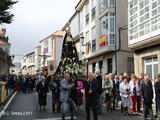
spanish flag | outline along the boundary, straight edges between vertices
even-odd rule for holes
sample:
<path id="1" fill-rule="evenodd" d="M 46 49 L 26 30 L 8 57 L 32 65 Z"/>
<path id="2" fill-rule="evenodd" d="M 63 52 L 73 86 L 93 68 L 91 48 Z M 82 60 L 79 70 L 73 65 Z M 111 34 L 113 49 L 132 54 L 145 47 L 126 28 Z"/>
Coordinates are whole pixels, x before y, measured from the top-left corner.
<path id="1" fill-rule="evenodd" d="M 101 36 L 100 39 L 100 46 L 104 46 L 105 44 L 106 35 L 105 34 Z"/>

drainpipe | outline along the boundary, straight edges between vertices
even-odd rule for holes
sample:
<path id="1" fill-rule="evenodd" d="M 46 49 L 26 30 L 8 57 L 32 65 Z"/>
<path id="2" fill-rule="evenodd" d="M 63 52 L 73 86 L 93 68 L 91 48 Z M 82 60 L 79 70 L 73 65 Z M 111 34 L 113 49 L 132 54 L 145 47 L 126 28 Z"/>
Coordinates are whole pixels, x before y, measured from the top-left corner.
<path id="1" fill-rule="evenodd" d="M 115 74 L 117 74 L 117 42 L 116 37 L 117 39 L 116 34 L 116 29 L 117 31 L 116 22 L 117 22 L 116 19 L 116 14 L 117 16 L 116 11 L 116 0 L 115 1 Z"/>

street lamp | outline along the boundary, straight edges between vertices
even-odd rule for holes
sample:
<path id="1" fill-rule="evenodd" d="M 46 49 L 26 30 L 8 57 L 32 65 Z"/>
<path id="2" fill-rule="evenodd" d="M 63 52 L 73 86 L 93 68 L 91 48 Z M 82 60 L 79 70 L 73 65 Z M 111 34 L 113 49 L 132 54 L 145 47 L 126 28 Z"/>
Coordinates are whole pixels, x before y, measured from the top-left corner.
<path id="1" fill-rule="evenodd" d="M 80 38 L 81 40 L 82 46 L 86 46 L 88 44 L 91 50 L 91 44 L 89 40 L 85 45 L 84 42 L 84 38 L 86 38 L 82 35 Z"/>

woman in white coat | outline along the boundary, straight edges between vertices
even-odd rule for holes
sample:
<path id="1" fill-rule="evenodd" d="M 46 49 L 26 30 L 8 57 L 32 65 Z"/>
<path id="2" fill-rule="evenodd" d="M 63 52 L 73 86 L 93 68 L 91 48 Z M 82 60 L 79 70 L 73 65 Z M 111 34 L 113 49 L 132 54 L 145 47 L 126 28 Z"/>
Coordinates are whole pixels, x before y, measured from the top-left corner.
<path id="1" fill-rule="evenodd" d="M 124 76 L 123 81 L 120 85 L 120 95 L 122 100 L 123 112 L 124 116 L 126 114 L 125 111 L 126 113 L 125 108 L 128 107 L 128 115 L 131 115 L 130 109 L 131 103 L 130 95 L 131 91 L 130 93 L 130 87 L 128 83 L 127 82 L 127 77 L 125 77 Z"/>

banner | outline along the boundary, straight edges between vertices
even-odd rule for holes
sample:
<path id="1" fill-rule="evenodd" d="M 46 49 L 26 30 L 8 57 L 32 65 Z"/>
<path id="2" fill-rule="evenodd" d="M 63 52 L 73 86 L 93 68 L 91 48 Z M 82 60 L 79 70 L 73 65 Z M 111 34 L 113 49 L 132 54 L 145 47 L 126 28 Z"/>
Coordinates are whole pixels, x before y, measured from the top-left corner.
<path id="1" fill-rule="evenodd" d="M 48 68 L 48 73 L 49 75 L 53 75 L 56 71 L 57 70 L 57 66 L 56 61 L 51 60 L 47 62 L 49 63 L 47 64 Z"/>

